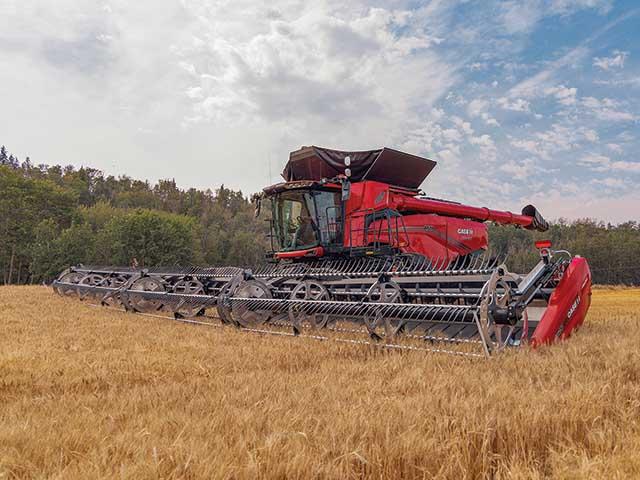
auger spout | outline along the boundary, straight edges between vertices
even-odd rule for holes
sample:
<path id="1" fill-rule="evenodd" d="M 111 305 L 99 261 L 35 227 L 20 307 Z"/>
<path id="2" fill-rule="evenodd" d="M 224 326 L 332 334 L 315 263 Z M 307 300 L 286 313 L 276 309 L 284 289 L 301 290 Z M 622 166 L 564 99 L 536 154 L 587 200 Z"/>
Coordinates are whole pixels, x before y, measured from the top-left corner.
<path id="1" fill-rule="evenodd" d="M 483 222 L 490 221 L 505 225 L 518 225 L 531 230 L 544 231 L 548 230 L 548 224 L 537 210 L 531 205 L 526 206 L 523 210 L 522 214 L 516 214 L 509 211 L 494 210 L 484 207 L 477 207 L 450 202 L 412 197 L 404 196 L 397 196 L 394 202 L 397 206 L 398 211 L 405 212 L 415 212 L 471 219 Z"/>

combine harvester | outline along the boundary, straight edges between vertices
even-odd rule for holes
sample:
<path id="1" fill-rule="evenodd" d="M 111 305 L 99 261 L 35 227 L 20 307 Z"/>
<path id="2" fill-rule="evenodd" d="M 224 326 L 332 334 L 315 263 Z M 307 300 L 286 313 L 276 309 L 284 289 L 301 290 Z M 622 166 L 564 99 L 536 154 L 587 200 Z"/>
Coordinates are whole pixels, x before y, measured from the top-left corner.
<path id="1" fill-rule="evenodd" d="M 586 260 L 563 251 L 552 251 L 550 242 L 536 242 L 541 261 L 527 274 L 510 273 L 500 258 L 489 255 L 486 221 L 545 232 L 549 225 L 532 205 L 525 206 L 521 214 L 475 207 L 423 196 L 418 188 L 437 163 L 431 160 L 387 148 L 369 151 L 345 152 L 312 146 L 293 151 L 283 173 L 285 182 L 267 187 L 256 201 L 257 214 L 263 201 L 270 200 L 272 250 L 269 264 L 255 268 L 226 267 L 186 268 L 71 267 L 54 282 L 54 290 L 63 295 L 72 295 L 140 313 L 170 312 L 178 319 L 207 316 L 214 312 L 222 323 L 253 331 L 284 326 L 296 336 L 307 329 L 330 329 L 346 335 L 365 334 L 370 338 L 355 343 L 375 343 L 388 346 L 400 346 L 399 341 L 444 342 L 467 354 L 479 347 L 484 355 L 526 343 L 539 345 L 568 337 L 584 320 L 590 304 L 591 276 Z"/>

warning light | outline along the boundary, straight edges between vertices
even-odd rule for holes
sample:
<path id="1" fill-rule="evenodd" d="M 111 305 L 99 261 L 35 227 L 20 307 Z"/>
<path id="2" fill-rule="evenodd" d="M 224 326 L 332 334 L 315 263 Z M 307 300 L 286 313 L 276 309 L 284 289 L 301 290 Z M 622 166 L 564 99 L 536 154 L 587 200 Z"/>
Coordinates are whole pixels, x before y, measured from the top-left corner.
<path id="1" fill-rule="evenodd" d="M 551 247 L 552 246 L 552 242 L 549 240 L 540 240 L 535 242 L 535 247 L 538 249 L 547 249 Z"/>

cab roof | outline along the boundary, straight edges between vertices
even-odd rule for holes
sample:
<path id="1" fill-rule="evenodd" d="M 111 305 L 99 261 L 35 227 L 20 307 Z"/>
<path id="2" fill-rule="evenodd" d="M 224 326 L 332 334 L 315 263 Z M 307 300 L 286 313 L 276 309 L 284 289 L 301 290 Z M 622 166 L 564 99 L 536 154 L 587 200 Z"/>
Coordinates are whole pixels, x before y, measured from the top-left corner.
<path id="1" fill-rule="evenodd" d="M 370 180 L 416 190 L 436 166 L 436 162 L 432 160 L 385 147 L 376 150 L 358 151 L 346 151 L 336 150 L 315 146 L 305 146 L 291 153 L 282 175 L 286 182 L 292 182 L 304 180 L 318 181 L 324 178 L 330 179 L 340 175 L 344 175 L 345 167 L 344 160 L 346 156 L 350 157 L 351 181 L 357 181 Z"/>

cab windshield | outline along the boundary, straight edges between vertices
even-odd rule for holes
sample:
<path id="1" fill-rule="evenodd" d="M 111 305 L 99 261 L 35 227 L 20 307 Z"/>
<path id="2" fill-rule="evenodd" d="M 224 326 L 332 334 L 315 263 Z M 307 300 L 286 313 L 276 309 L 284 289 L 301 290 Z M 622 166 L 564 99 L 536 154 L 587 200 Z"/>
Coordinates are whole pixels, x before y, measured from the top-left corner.
<path id="1" fill-rule="evenodd" d="M 340 193 L 329 191 L 292 190 L 278 194 L 272 200 L 274 231 L 278 251 L 299 250 L 322 245 L 329 245 L 338 243 L 341 239 L 339 235 L 341 222 L 340 209 Z"/>

